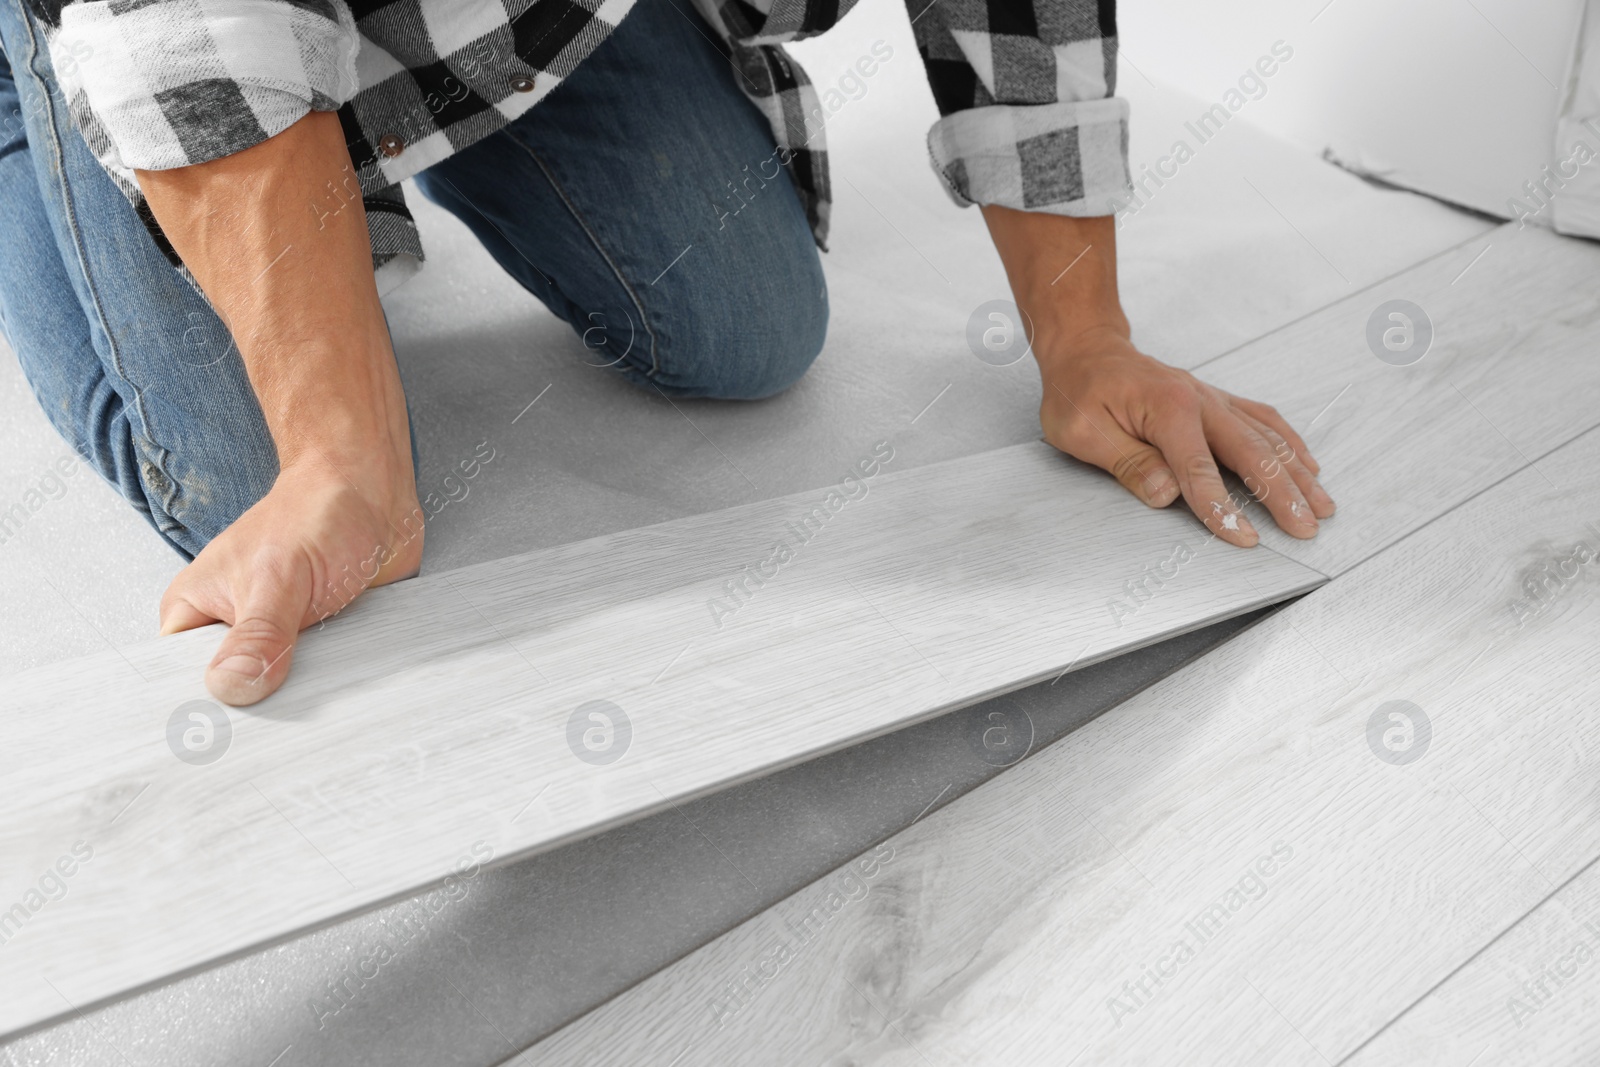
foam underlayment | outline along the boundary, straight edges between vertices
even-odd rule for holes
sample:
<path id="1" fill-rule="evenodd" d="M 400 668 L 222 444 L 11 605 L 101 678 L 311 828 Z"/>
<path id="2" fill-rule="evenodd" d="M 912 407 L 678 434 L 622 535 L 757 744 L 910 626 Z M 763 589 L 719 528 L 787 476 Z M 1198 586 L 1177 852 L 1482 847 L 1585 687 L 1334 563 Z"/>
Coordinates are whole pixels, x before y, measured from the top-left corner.
<path id="1" fill-rule="evenodd" d="M 783 396 L 759 403 L 679 402 L 676 407 L 584 362 L 585 350 L 568 329 L 501 272 L 454 219 L 411 195 L 432 257 L 423 273 L 388 297 L 387 307 L 418 429 L 422 492 L 443 492 L 445 476 L 487 439 L 497 456 L 431 524 L 425 567 L 438 570 L 827 484 L 863 447 L 892 429 L 907 467 L 1035 439 L 1038 378 L 1029 361 L 996 368 L 974 359 L 963 338 L 967 318 L 980 303 L 1009 293 L 978 212 L 952 206 L 926 164 L 925 131 L 935 115 L 903 10 L 891 0 L 866 0 L 835 32 L 797 49 L 817 83 L 829 86 L 879 38 L 895 53 L 829 121 L 837 200 L 831 253 L 825 257 L 833 314 L 827 346 L 809 376 Z M 1119 90 L 1133 105 L 1131 156 L 1136 172 L 1187 136 L 1195 154 L 1126 221 L 1119 236 L 1123 297 L 1140 343 L 1151 353 L 1183 366 L 1194 365 L 1471 236 L 1487 224 L 1411 194 L 1380 190 L 1251 128 L 1245 110 L 1203 145 L 1183 129 L 1207 104 L 1153 83 L 1124 62 Z M 27 494 L 69 449 L 51 431 L 8 352 L 0 366 L 0 510 L 25 501 L 40 505 L 0 550 L 0 675 L 156 633 L 158 599 L 181 562 L 95 475 L 81 467 L 58 499 Z M 907 422 L 937 396 L 939 401 L 906 432 Z M 548 385 L 537 406 L 513 420 Z"/>

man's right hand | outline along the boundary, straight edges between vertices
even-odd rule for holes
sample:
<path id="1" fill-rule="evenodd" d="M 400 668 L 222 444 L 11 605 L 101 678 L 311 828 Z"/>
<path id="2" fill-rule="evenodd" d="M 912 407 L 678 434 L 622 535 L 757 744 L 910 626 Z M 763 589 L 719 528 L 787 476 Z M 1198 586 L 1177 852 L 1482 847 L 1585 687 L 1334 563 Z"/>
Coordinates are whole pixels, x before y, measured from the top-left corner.
<path id="1" fill-rule="evenodd" d="M 422 558 L 423 518 L 412 483 L 408 456 L 402 473 L 375 480 L 369 467 L 358 472 L 370 488 L 359 488 L 347 474 L 323 459 L 309 459 L 281 472 L 272 490 L 214 540 L 172 581 L 161 603 L 161 632 L 165 635 L 220 620 L 231 627 L 207 670 L 206 686 L 219 700 L 232 705 L 254 704 L 277 689 L 288 675 L 299 631 L 338 612 L 366 589 L 416 575 Z"/>
<path id="2" fill-rule="evenodd" d="M 423 516 L 417 501 L 404 396 L 376 288 L 364 209 L 338 119 L 333 112 L 312 112 L 274 137 L 230 156 L 173 170 L 136 172 L 143 192 L 163 230 L 231 332 L 278 452 L 279 474 L 271 490 L 207 546 L 171 584 L 160 607 L 163 635 L 221 620 L 231 626 L 205 678 L 216 698 L 235 705 L 257 702 L 283 684 L 299 630 L 341 609 L 368 587 L 412 576 L 421 566 Z"/>

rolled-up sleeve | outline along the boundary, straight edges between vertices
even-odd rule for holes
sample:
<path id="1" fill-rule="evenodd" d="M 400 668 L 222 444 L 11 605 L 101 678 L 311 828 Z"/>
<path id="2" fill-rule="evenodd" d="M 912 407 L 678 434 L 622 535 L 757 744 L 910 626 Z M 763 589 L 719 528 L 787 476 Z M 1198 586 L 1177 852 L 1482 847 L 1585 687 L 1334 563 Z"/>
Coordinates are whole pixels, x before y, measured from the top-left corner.
<path id="1" fill-rule="evenodd" d="M 355 93 L 359 35 L 348 6 L 337 0 L 90 0 L 64 5 L 58 26 L 47 34 L 56 75 L 73 116 L 91 149 L 109 171 L 162 170 L 205 162 L 243 150 L 276 135 L 312 110 L 335 110 Z"/>
<path id="2" fill-rule="evenodd" d="M 927 137 L 932 166 L 958 205 L 988 204 L 1074 216 L 1113 215 L 1112 201 L 1130 188 L 1127 154 L 1128 109 L 1126 101 L 1115 97 L 1116 33 L 1113 0 L 906 0 L 920 52 L 941 117 Z"/>

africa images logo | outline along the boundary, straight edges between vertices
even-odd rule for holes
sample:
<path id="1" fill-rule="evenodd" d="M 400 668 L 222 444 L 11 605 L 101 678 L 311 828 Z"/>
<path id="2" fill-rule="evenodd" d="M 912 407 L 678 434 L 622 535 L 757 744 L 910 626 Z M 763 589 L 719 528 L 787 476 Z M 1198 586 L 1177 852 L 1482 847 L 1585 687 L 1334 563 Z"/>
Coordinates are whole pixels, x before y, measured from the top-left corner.
<path id="1" fill-rule="evenodd" d="M 1405 765 L 1421 759 L 1431 745 L 1432 731 L 1431 720 L 1419 706 L 1407 700 L 1390 700 L 1375 709 L 1369 718 L 1366 731 L 1369 747 L 1378 760 L 1395 765 Z"/>

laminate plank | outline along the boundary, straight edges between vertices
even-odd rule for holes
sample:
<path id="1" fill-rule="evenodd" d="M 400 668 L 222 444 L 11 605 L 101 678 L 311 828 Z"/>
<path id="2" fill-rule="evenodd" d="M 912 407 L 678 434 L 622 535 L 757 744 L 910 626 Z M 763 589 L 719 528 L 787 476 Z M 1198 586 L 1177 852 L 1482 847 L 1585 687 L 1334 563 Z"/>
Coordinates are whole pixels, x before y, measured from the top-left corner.
<path id="1" fill-rule="evenodd" d="M 486 1065 L 533 1043 L 981 783 L 1050 742 L 1259 620 L 1269 607 L 1037 684 L 706 796 L 597 836 L 477 874 L 455 899 L 409 897 L 0 1044 L 0 1063 L 10 1067 L 85 1067 L 259 1065 L 278 1067 L 438 1067 L 440 1063 Z M 360 961 L 385 959 L 375 974 Z M 229 1004 L 226 1014 L 204 1009 Z"/>
<path id="2" fill-rule="evenodd" d="M 1508 1067 L 1561 1067 L 1600 1063 L 1600 863 L 1581 872 L 1362 1047 L 1347 1062 L 1350 1067 L 1407 1066 L 1422 1062 L 1477 1063 Z"/>
<path id="3" fill-rule="evenodd" d="M 1265 544 L 1332 577 L 1494 483 L 1597 424 L 1592 398 L 1600 394 L 1600 362 L 1592 357 L 1600 341 L 1600 245 L 1509 223 L 1197 368 L 1201 378 L 1237 394 L 1270 401 L 1299 429 L 1323 467 L 1322 480 L 1340 507 L 1318 538 L 1301 542 L 1280 533 L 1259 504 L 1249 510 Z M 1406 299 L 1422 309 L 1434 334 L 1423 356 L 1408 366 L 1380 361 L 1368 339 L 1369 324 L 1386 303 Z M 1402 360 L 1420 351 L 1420 319 L 1409 351 L 1390 356 Z"/>
<path id="4" fill-rule="evenodd" d="M 1600 855 L 1599 787 L 1588 755 L 1600 741 L 1600 722 L 1582 712 L 1600 696 L 1591 649 L 1600 625 L 1600 431 L 1592 432 L 1505 480 L 1141 694 L 510 1061 L 520 1067 L 602 1062 L 936 1064 L 1340 1063 Z M 1383 708 L 1409 700 L 1432 721 L 1420 758 L 1397 763 L 1407 738 Z"/>
<path id="5" fill-rule="evenodd" d="M 215 627 L 17 675 L 6 682 L 9 768 L 0 815 L 0 901 L 23 903 L 0 951 L 0 1032 L 10 1032 L 450 879 L 454 872 L 547 849 L 665 807 L 1318 586 L 1323 576 L 1269 551 L 1232 551 L 1183 513 L 1148 511 L 1104 476 L 1038 443 L 894 474 L 868 462 L 845 490 L 821 490 L 582 542 L 374 591 L 328 628 L 305 636 L 291 683 L 257 707 L 228 715 L 229 742 L 221 758 L 201 765 L 177 758 L 179 733 L 221 632 Z M 1193 554 L 1134 612 L 1112 613 L 1109 603 L 1187 542 Z M 58 900 L 36 892 L 47 872 L 79 843 L 90 852 Z M 617 727 L 609 739 L 616 762 L 593 761 L 607 740 L 590 702 L 606 701 Z M 727 612 L 730 583 L 757 564 L 765 580 Z"/>

